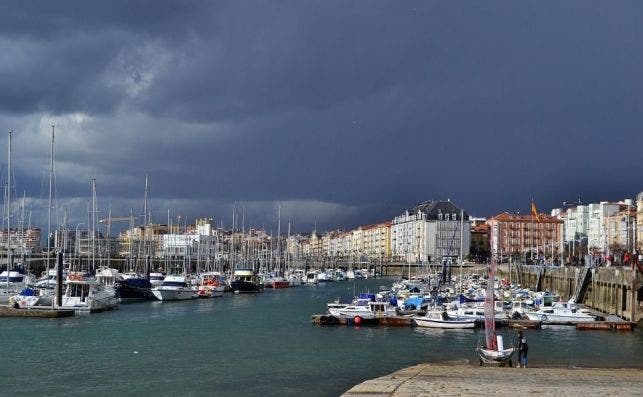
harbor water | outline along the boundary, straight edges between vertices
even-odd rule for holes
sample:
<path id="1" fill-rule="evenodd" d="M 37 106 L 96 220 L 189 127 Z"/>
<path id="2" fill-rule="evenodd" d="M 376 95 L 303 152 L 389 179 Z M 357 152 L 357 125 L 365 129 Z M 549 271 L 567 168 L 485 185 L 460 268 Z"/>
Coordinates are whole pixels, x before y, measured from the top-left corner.
<path id="1" fill-rule="evenodd" d="M 390 286 L 392 279 L 368 279 L 266 291 L 262 294 L 240 295 L 227 294 L 221 298 L 194 301 L 156 302 L 121 305 L 119 310 L 96 314 L 59 319 L 1 318 L 0 395 L 151 395 L 164 396 L 187 395 L 235 396 L 244 395 L 297 396 L 336 396 L 363 380 L 380 376 L 420 362 L 471 362 L 471 372 L 476 370 L 475 346 L 484 334 L 479 330 L 429 330 L 407 327 L 393 328 L 311 325 L 311 314 L 324 313 L 326 304 L 340 295 L 377 291 L 380 285 Z M 529 365 L 537 367 L 628 367 L 643 368 L 643 335 L 640 330 L 624 333 L 604 331 L 578 331 L 571 326 L 538 330 L 525 330 L 529 347 Z M 515 335 L 515 330 L 501 329 L 508 345 Z"/>

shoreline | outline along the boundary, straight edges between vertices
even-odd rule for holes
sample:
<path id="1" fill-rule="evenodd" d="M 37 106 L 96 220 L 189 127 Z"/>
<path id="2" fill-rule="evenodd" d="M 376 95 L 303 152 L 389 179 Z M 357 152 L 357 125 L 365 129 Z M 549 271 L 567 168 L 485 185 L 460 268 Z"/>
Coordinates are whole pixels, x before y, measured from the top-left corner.
<path id="1" fill-rule="evenodd" d="M 553 396 L 620 395 L 643 396 L 643 369 L 637 368 L 539 367 L 517 368 L 482 366 L 462 364 L 441 364 L 424 363 L 408 367 L 387 375 L 362 382 L 343 393 L 342 397 L 377 397 L 444 396 L 460 396 L 501 395 L 511 396 L 533 394 L 541 396 Z"/>

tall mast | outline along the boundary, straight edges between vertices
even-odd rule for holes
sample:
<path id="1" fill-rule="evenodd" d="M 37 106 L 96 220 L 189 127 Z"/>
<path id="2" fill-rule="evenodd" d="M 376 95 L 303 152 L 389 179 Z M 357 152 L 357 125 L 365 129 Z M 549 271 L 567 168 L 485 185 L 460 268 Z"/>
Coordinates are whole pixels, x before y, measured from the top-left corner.
<path id="1" fill-rule="evenodd" d="M 52 124 L 51 146 L 50 151 L 50 161 L 49 184 L 49 188 L 48 211 L 48 220 L 47 243 L 47 252 L 46 265 L 47 275 L 50 268 L 50 257 L 51 245 L 50 240 L 51 232 L 51 217 L 52 195 L 53 190 L 52 187 L 53 172 L 54 162 L 54 146 L 55 128 Z"/>
<path id="2" fill-rule="evenodd" d="M 459 276 L 460 286 L 460 293 L 462 293 L 463 287 L 462 273 L 463 267 L 463 239 L 464 217 L 464 213 L 462 209 L 461 208 L 461 213 L 460 220 L 461 218 L 460 233 L 460 259 L 459 257 L 460 265 L 460 272 Z"/>
<path id="3" fill-rule="evenodd" d="M 148 176 L 146 173 L 145 178 L 144 204 L 143 214 L 144 218 L 143 225 L 143 254 L 145 261 L 148 253 L 147 248 L 147 214 L 148 208 L 147 210 L 148 196 Z"/>
<path id="4" fill-rule="evenodd" d="M 111 234 L 112 212 L 112 207 L 111 202 L 110 200 L 108 211 L 108 219 L 107 228 L 106 239 L 107 261 L 107 267 L 111 267 L 111 245 L 110 240 Z"/>
<path id="5" fill-rule="evenodd" d="M 282 276 L 281 267 L 281 256 L 280 247 L 281 245 L 280 234 L 281 220 L 280 222 L 281 212 L 281 205 L 279 205 L 278 208 L 278 221 L 277 242 L 277 246 L 276 250 L 277 258 L 276 257 L 277 261 L 278 274 Z"/>
<path id="6" fill-rule="evenodd" d="M 11 204 L 11 151 L 12 135 L 13 131 L 9 131 L 8 148 L 8 166 L 7 173 L 8 171 L 7 184 L 7 268 L 6 266 L 7 274 L 7 287 L 9 284 L 9 273 L 11 262 L 11 237 L 10 226 Z"/>
<path id="7" fill-rule="evenodd" d="M 91 221 L 92 227 L 92 270 L 96 269 L 95 268 L 95 257 L 96 249 L 95 251 L 96 228 L 96 196 L 95 177 L 92 180 L 92 217 Z"/>

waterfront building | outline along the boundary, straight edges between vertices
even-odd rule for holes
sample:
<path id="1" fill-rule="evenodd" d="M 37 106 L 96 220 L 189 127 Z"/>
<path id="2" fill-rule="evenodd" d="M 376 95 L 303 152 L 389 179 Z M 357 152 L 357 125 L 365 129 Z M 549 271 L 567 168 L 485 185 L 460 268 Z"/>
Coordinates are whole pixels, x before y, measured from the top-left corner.
<path id="1" fill-rule="evenodd" d="M 630 200 L 626 200 L 620 211 L 606 217 L 606 230 L 607 248 L 611 253 L 618 252 L 633 252 L 635 245 L 634 237 L 636 228 L 636 209 Z"/>
<path id="2" fill-rule="evenodd" d="M 364 255 L 370 260 L 388 260 L 391 255 L 391 230 L 392 222 L 389 221 L 366 226 L 363 229 L 363 237 Z"/>
<path id="3" fill-rule="evenodd" d="M 362 226 L 358 227 L 358 228 L 351 231 L 350 248 L 350 257 L 354 260 L 362 261 L 366 259 L 364 256 L 364 231 Z"/>
<path id="4" fill-rule="evenodd" d="M 525 254 L 530 254 L 530 257 L 550 256 L 556 259 L 560 253 L 560 243 L 563 221 L 549 215 L 543 214 L 533 215 L 513 214 L 504 212 L 486 220 L 489 227 L 489 240 L 491 253 L 498 256 L 501 260 L 510 257 L 520 257 Z"/>
<path id="5" fill-rule="evenodd" d="M 579 244 L 588 238 L 589 220 L 589 206 L 585 205 L 579 205 L 575 207 L 568 208 L 562 218 L 564 222 L 564 241 L 567 243 L 574 243 Z"/>
<path id="6" fill-rule="evenodd" d="M 78 231 L 75 241 L 75 252 L 77 256 L 93 257 L 97 259 L 111 257 L 115 257 L 119 255 L 120 241 L 116 238 L 112 237 L 108 238 L 104 236 L 97 230 L 93 235 L 91 230 Z"/>
<path id="7" fill-rule="evenodd" d="M 397 260 L 422 263 L 439 262 L 443 259 L 455 260 L 460 254 L 460 242 L 462 233 L 462 240 L 463 252 L 468 253 L 470 248 L 470 221 L 467 213 L 462 211 L 450 201 L 428 201 L 420 204 L 413 208 L 407 210 L 393 220 L 391 227 L 391 238 L 392 256 Z M 461 225 L 464 221 L 464 227 L 461 234 Z M 463 220 L 460 218 L 463 213 Z"/>
<path id="8" fill-rule="evenodd" d="M 299 261 L 305 257 L 305 252 L 304 247 L 309 239 L 306 236 L 299 234 L 293 235 L 287 238 L 286 245 L 286 251 L 289 258 L 295 261 Z"/>
<path id="9" fill-rule="evenodd" d="M 322 248 L 323 256 L 327 258 L 336 258 L 341 256 L 339 249 L 337 236 L 340 234 L 340 231 L 330 231 L 322 235 Z"/>
<path id="10" fill-rule="evenodd" d="M 308 254 L 310 257 L 319 260 L 323 255 L 322 243 L 322 239 L 315 229 L 311 235 L 309 241 Z"/>
<path id="11" fill-rule="evenodd" d="M 469 253 L 470 259 L 480 262 L 484 262 L 488 259 L 490 250 L 489 245 L 489 227 L 484 218 L 472 219 L 470 231 L 471 237 L 471 241 Z"/>
<path id="12" fill-rule="evenodd" d="M 596 252 L 607 253 L 608 249 L 607 240 L 608 242 L 607 231 L 606 218 L 621 211 L 621 205 L 618 203 L 611 203 L 604 201 L 597 204 L 595 203 L 588 205 L 588 225 L 587 236 L 588 240 L 587 244 L 589 251 Z"/>
<path id="13" fill-rule="evenodd" d="M 41 251 L 41 228 L 29 227 L 31 228 L 10 228 L 10 247 L 14 255 L 27 255 Z M 6 228 L 0 228 L 0 246 L 4 250 L 6 250 L 7 244 L 7 232 Z"/>
<path id="14" fill-rule="evenodd" d="M 635 230 L 636 231 L 635 236 L 636 245 L 638 253 L 643 253 L 643 192 L 641 192 L 637 195 L 636 202 L 637 212 Z"/>

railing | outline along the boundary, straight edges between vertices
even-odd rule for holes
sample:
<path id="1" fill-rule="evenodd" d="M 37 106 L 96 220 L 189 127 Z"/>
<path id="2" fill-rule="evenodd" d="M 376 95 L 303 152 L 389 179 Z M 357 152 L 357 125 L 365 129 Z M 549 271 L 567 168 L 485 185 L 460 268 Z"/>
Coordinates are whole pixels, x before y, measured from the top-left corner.
<path id="1" fill-rule="evenodd" d="M 575 302 L 581 302 L 584 300 L 587 289 L 591 280 L 591 267 L 584 267 L 577 280 L 576 286 L 573 298 Z"/>

